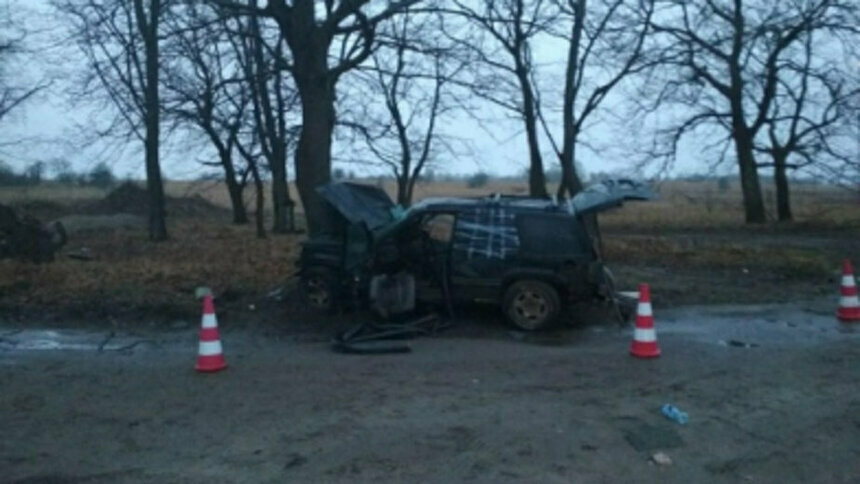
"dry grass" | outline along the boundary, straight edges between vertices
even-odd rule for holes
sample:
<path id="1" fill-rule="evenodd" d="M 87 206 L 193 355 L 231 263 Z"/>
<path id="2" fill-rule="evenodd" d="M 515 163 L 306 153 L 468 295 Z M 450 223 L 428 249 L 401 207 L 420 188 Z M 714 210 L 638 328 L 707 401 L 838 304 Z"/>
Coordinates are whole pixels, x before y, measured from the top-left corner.
<path id="1" fill-rule="evenodd" d="M 49 183 L 36 186 L 4 187 L 0 190 L 0 203 L 9 204 L 17 204 L 38 201 L 47 201 L 57 203 L 64 203 L 93 200 L 103 197 L 109 190 L 92 187 L 81 187 Z"/>
<path id="2" fill-rule="evenodd" d="M 774 227 L 761 228 L 744 226 L 741 194 L 735 190 L 720 193 L 712 183 L 671 182 L 658 187 L 659 199 L 651 202 L 627 204 L 623 210 L 611 211 L 601 216 L 601 220 L 606 228 L 631 228 L 657 231 L 667 229 L 740 229 L 756 231 L 767 230 Z M 857 195 L 837 188 L 809 186 L 798 186 L 792 193 L 793 209 L 796 221 L 795 225 L 807 229 L 818 228 L 839 229 L 860 227 L 860 200 Z M 775 203 L 772 189 L 766 187 L 764 191 L 766 206 L 770 220 L 774 220 Z"/>
<path id="3" fill-rule="evenodd" d="M 39 266 L 10 260 L 0 261 L 0 304 L 8 308 L 23 307 L 38 307 L 48 311 L 54 308 L 73 311 L 85 316 L 94 312 L 114 314 L 162 313 L 158 317 L 168 317 L 172 314 L 194 314 L 197 303 L 192 296 L 197 286 L 210 286 L 220 294 L 228 293 L 235 298 L 251 295 L 256 296 L 281 285 L 292 271 L 298 245 L 297 236 L 274 237 L 262 240 L 255 238 L 250 227 L 236 227 L 208 221 L 186 221 L 170 225 L 172 240 L 157 245 L 145 241 L 143 230 L 119 230 L 85 234 L 69 243 L 66 251 L 74 251 L 85 245 L 96 258 L 92 261 L 82 261 L 61 257 L 54 263 Z"/>
<path id="4" fill-rule="evenodd" d="M 605 257 L 610 261 L 620 263 L 708 272 L 713 270 L 732 271 L 740 274 L 751 269 L 788 279 L 827 276 L 834 268 L 834 256 L 823 250 L 806 247 L 776 246 L 769 244 L 753 245 L 751 240 L 740 239 L 711 241 L 700 238 L 674 238 L 655 236 L 617 236 L 604 239 Z"/>

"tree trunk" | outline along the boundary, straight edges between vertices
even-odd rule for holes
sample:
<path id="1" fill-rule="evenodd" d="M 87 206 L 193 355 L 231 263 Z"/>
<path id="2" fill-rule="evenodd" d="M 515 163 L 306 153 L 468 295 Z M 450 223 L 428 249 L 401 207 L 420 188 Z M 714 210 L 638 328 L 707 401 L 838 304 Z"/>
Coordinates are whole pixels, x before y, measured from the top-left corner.
<path id="1" fill-rule="evenodd" d="M 286 108 L 283 93 L 283 75 L 281 69 L 275 69 L 273 88 L 276 102 L 275 110 L 272 114 L 274 118 L 271 123 L 271 130 L 274 160 L 278 168 L 277 174 L 273 170 L 273 200 L 275 207 L 274 212 L 273 233 L 284 233 L 293 232 L 295 228 L 292 208 L 294 204 L 290 196 L 287 172 L 286 123 Z M 279 41 L 274 54 L 279 57 L 282 55 L 283 43 Z"/>
<path id="2" fill-rule="evenodd" d="M 742 47 L 744 42 L 744 23 L 743 6 L 741 0 L 735 0 L 732 23 L 734 28 L 732 39 L 732 51 L 728 59 L 730 82 L 728 88 L 728 92 L 724 93 L 728 98 L 731 110 L 732 124 L 732 135 L 735 146 L 741 184 L 746 224 L 763 224 L 766 220 L 766 214 L 757 170 L 757 166 L 754 154 L 754 142 L 755 134 L 747 124 L 745 117 L 744 94 L 744 79 L 742 75 L 741 56 Z"/>
<path id="3" fill-rule="evenodd" d="M 562 173 L 561 181 L 557 191 L 558 197 L 562 197 L 566 194 L 571 197 L 582 190 L 582 181 L 576 172 L 575 161 L 575 147 L 578 135 L 578 126 L 575 118 L 576 82 L 579 65 L 578 57 L 585 21 L 584 17 L 586 10 L 586 0 L 577 0 L 574 4 L 575 15 L 569 47 L 566 72 L 564 96 L 563 129 L 563 143 L 560 158 Z"/>
<path id="4" fill-rule="evenodd" d="M 251 164 L 252 175 L 255 187 L 256 200 L 255 207 L 255 219 L 256 233 L 258 238 L 266 238 L 265 222 L 264 217 L 264 185 L 259 173 L 259 169 L 255 163 Z"/>
<path id="5" fill-rule="evenodd" d="M 736 121 L 733 132 L 739 169 L 746 223 L 755 224 L 765 223 L 766 215 L 754 153 L 752 139 L 746 126 Z"/>
<path id="6" fill-rule="evenodd" d="M 534 96 L 525 67 L 521 65 L 517 65 L 517 72 L 523 100 L 523 120 L 525 125 L 530 158 L 529 173 L 529 194 L 533 197 L 547 197 L 548 195 L 542 157 L 539 146 L 537 123 L 537 116 Z"/>
<path id="7" fill-rule="evenodd" d="M 231 154 L 225 147 L 219 147 L 219 158 L 225 174 L 225 184 L 226 184 L 233 214 L 233 223 L 237 225 L 243 225 L 249 222 L 243 196 L 243 187 L 236 179 L 236 173 Z"/>
<path id="8" fill-rule="evenodd" d="M 408 182 L 407 186 L 406 195 L 407 204 L 402 206 L 406 207 L 410 206 L 414 196 L 414 190 L 416 183 L 418 179 L 418 174 L 412 176 Z"/>
<path id="9" fill-rule="evenodd" d="M 286 208 L 288 221 L 288 229 L 290 233 L 296 233 L 297 231 L 295 223 L 295 202 L 290 197 L 288 200 L 288 204 Z"/>
<path id="10" fill-rule="evenodd" d="M 283 141 L 279 139 L 273 142 L 273 158 L 270 162 L 270 166 L 272 174 L 272 190 L 273 212 L 274 217 L 272 229 L 272 233 L 281 234 L 290 232 L 287 217 L 288 206 L 290 203 L 288 192 L 286 173 L 286 152 Z"/>
<path id="11" fill-rule="evenodd" d="M 288 189 L 286 175 L 286 149 L 282 131 L 278 130 L 276 115 L 280 121 L 284 116 L 282 104 L 278 96 L 278 106 L 273 107 L 269 89 L 267 68 L 264 57 L 263 47 L 258 20 L 256 16 L 252 16 L 250 22 L 251 34 L 255 36 L 252 42 L 254 62 L 254 88 L 257 129 L 263 146 L 263 151 L 267 159 L 272 176 L 273 233 L 280 234 L 287 233 L 289 229 L 286 217 L 289 203 Z M 279 97 L 281 75 L 277 73 L 274 77 L 275 82 L 273 89 Z M 280 40 L 276 52 L 281 53 Z M 256 8 L 256 0 L 250 3 Z"/>
<path id="12" fill-rule="evenodd" d="M 149 22 L 138 25 L 144 36 L 146 81 L 145 92 L 145 160 L 147 180 L 147 189 L 149 196 L 149 236 L 151 241 L 163 241 L 168 238 L 165 219 L 165 210 L 163 184 L 159 158 L 160 131 L 159 68 L 159 47 L 157 32 L 160 4 L 158 0 L 153 0 L 150 6 Z M 138 14 L 139 23 L 143 16 Z M 142 9 L 142 4 L 138 6 Z"/>
<path id="13" fill-rule="evenodd" d="M 791 210 L 789 184 L 787 174 L 787 153 L 778 153 L 774 155 L 774 177 L 776 192 L 777 215 L 780 222 L 788 222 L 793 220 L 793 215 Z"/>
<path id="14" fill-rule="evenodd" d="M 411 199 L 409 187 L 409 174 L 405 174 L 396 177 L 397 187 L 397 197 L 396 199 L 398 204 L 404 207 L 408 207 L 411 203 Z"/>
<path id="15" fill-rule="evenodd" d="M 332 227 L 323 201 L 316 191 L 317 186 L 330 182 L 331 170 L 331 145 L 335 116 L 333 83 L 326 72 L 321 78 L 312 75 L 297 81 L 302 104 L 302 128 L 295 157 L 296 184 L 304 209 L 308 229 L 311 234 L 328 233 Z"/>
<path id="16" fill-rule="evenodd" d="M 560 162 L 562 171 L 561 176 L 561 181 L 556 194 L 560 198 L 566 195 L 572 197 L 582 190 L 583 184 L 581 179 L 575 169 L 575 155 L 576 135 L 571 135 L 568 142 L 568 137 L 566 134 Z"/>
<path id="17" fill-rule="evenodd" d="M 219 157 L 219 161 L 224 171 L 224 178 L 231 204 L 233 215 L 233 223 L 237 225 L 248 224 L 248 219 L 247 212 L 243 198 L 244 184 L 237 181 L 235 168 L 232 156 L 232 148 L 233 144 L 231 141 L 226 144 L 222 142 L 218 133 L 212 125 L 211 120 L 209 116 L 209 121 L 203 123 L 203 128 L 210 140 L 216 148 Z M 236 135 L 231 134 L 231 140 Z"/>

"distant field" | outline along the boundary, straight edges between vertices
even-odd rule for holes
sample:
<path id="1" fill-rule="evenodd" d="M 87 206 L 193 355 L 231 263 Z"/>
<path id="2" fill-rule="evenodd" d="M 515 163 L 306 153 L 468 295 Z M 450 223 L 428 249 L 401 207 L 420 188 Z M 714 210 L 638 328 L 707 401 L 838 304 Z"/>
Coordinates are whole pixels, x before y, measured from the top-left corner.
<path id="1" fill-rule="evenodd" d="M 737 183 L 733 183 L 730 189 L 724 192 L 720 191 L 716 182 L 690 182 L 670 181 L 654 186 L 661 199 L 643 204 L 629 204 L 624 209 L 609 212 L 601 217 L 607 227 L 622 225 L 641 227 L 713 228 L 743 226 L 743 210 L 741 206 L 741 194 Z M 793 206 L 797 221 L 825 225 L 860 224 L 860 195 L 837 187 L 798 185 L 792 190 Z M 469 189 L 464 182 L 445 181 L 417 185 L 415 192 L 416 201 L 427 197 L 448 196 L 482 196 L 495 193 L 522 195 L 527 193 L 526 182 L 496 181 L 479 188 Z M 225 188 L 220 184 L 205 183 L 171 182 L 168 186 L 168 192 L 176 196 L 198 194 L 218 205 L 229 206 L 229 199 Z M 765 186 L 764 192 L 765 200 L 772 215 L 775 202 L 773 188 Z M 381 185 L 392 197 L 396 192 L 396 185 L 391 181 Z M 291 185 L 290 189 L 296 201 L 300 204 L 295 186 Z M 249 191 L 248 200 L 251 204 Z"/>
<path id="2" fill-rule="evenodd" d="M 743 224 L 743 213 L 738 183 L 732 183 L 730 190 L 720 191 L 716 182 L 691 182 L 669 181 L 655 186 L 659 200 L 641 204 L 629 204 L 622 210 L 611 211 L 601 217 L 606 226 L 666 227 L 689 228 L 693 227 L 714 228 L 730 226 L 735 227 Z M 860 195 L 837 187 L 798 185 L 792 189 L 793 207 L 797 221 L 825 225 L 860 224 Z M 494 193 L 521 195 L 528 193 L 525 182 L 499 181 L 491 182 L 483 187 L 471 189 L 464 182 L 447 181 L 416 185 L 415 201 L 428 197 L 447 196 L 482 196 Z M 218 205 L 229 207 L 229 198 L 222 184 L 205 183 L 171 182 L 168 186 L 168 193 L 177 196 L 197 194 Z M 773 188 L 765 186 L 764 192 L 765 200 L 772 215 L 775 202 Z M 391 181 L 381 185 L 392 197 L 396 192 L 396 185 Z M 291 185 L 290 189 L 301 210 L 295 185 Z M 251 204 L 249 191 L 248 200 Z"/>
<path id="3" fill-rule="evenodd" d="M 701 182 L 671 181 L 659 183 L 654 187 L 659 196 L 658 200 L 645 203 L 630 203 L 623 210 L 609 211 L 600 217 L 606 227 L 669 228 L 716 228 L 739 227 L 743 225 L 743 214 L 739 184 L 733 180 L 729 189 L 721 191 L 715 181 Z M 851 192 L 842 188 L 811 185 L 797 185 L 792 188 L 792 205 L 797 222 L 819 226 L 860 226 L 860 192 Z M 49 184 L 35 187 L 16 187 L 0 189 L 0 202 L 19 203 L 38 201 L 50 201 L 58 203 L 82 203 L 105 196 L 107 190 L 88 187 L 72 187 Z M 492 181 L 481 188 L 468 188 L 463 180 L 417 184 L 415 191 L 415 201 L 428 197 L 447 196 L 483 196 L 493 193 L 524 195 L 527 191 L 526 182 Z M 170 181 L 166 185 L 166 194 L 175 197 L 190 197 L 199 196 L 218 206 L 229 208 L 229 199 L 224 183 L 207 181 L 203 182 Z M 764 194 L 770 217 L 773 220 L 775 200 L 773 187 L 765 185 Z M 301 205 L 295 185 L 290 183 L 291 196 L 297 201 L 297 212 L 302 213 Z M 380 184 L 393 197 L 396 190 L 393 180 Z M 253 205 L 253 193 L 250 188 L 245 192 L 249 211 Z M 381 186 L 374 180 L 360 180 L 359 182 Z M 266 192 L 267 210 L 271 209 L 269 203 L 271 197 Z"/>

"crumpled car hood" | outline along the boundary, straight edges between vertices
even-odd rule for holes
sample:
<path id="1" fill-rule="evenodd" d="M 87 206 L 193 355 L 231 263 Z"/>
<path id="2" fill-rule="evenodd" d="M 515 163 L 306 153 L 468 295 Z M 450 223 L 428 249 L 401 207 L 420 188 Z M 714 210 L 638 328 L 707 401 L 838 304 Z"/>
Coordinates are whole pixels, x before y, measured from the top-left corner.
<path id="1" fill-rule="evenodd" d="M 318 186 L 316 191 L 345 218 L 352 224 L 363 224 L 371 231 L 379 230 L 397 220 L 396 213 L 396 206 L 389 197 L 382 189 L 372 186 L 346 182 L 336 182 Z"/>

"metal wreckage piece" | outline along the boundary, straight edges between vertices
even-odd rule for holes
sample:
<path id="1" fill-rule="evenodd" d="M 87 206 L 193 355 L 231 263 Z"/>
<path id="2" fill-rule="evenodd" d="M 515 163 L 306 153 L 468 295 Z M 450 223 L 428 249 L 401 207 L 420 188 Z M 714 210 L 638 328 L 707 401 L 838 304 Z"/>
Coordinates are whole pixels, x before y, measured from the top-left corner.
<path id="1" fill-rule="evenodd" d="M 402 322 L 392 320 L 410 313 L 415 309 L 414 281 L 410 276 L 397 275 L 393 277 L 382 277 L 373 282 L 372 297 L 375 301 L 369 306 L 374 314 L 384 319 L 385 323 L 372 321 L 361 323 L 346 331 L 337 333 L 332 340 L 332 349 L 337 352 L 349 354 L 386 354 L 411 352 L 411 346 L 403 341 L 422 336 L 431 336 L 450 327 L 453 314 L 451 304 L 447 304 L 448 318 L 442 318 L 438 313 L 432 313 Z M 352 285 L 353 310 L 358 311 L 360 298 L 358 286 Z M 445 294 L 446 299 L 450 299 L 450 294 L 446 289 Z"/>
<path id="2" fill-rule="evenodd" d="M 0 259 L 13 258 L 30 261 L 36 263 L 52 262 L 56 253 L 67 241 L 67 235 L 63 225 L 59 222 L 44 224 L 30 216 L 19 217 L 17 213 L 10 207 L 0 204 Z"/>
<path id="3" fill-rule="evenodd" d="M 429 314 L 404 323 L 384 323 L 370 322 L 362 323 L 349 330 L 336 334 L 332 341 L 332 347 L 336 352 L 351 354 L 383 354 L 411 352 L 411 346 L 403 341 L 420 336 L 434 335 L 440 331 L 450 327 L 450 323 L 441 319 L 438 314 Z"/>

